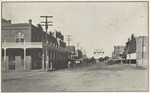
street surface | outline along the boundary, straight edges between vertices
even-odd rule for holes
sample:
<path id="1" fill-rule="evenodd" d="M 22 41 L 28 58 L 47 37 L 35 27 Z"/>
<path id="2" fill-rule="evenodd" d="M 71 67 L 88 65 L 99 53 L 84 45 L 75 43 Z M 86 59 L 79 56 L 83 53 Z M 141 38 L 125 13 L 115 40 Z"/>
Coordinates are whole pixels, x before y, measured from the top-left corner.
<path id="1" fill-rule="evenodd" d="M 44 72 L 40 70 L 25 71 L 27 72 L 21 71 L 16 71 L 2 72 L 2 92 L 57 92 L 62 91 L 60 92 L 75 91 L 92 91 L 94 92 L 103 91 L 147 91 L 148 89 L 148 70 L 140 69 L 136 67 L 132 66 L 127 66 L 119 64 L 111 65 L 107 65 L 104 63 L 91 63 L 86 66 L 81 66 L 74 68 L 68 68 L 60 70 L 47 72 Z"/>

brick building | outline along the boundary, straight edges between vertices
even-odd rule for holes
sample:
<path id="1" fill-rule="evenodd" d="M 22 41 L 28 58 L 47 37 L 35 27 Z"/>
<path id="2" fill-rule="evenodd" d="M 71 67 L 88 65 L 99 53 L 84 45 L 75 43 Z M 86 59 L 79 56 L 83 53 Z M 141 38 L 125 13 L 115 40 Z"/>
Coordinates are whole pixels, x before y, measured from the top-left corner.
<path id="1" fill-rule="evenodd" d="M 126 52 L 125 51 L 126 57 L 126 62 L 130 64 L 134 64 L 133 63 L 137 65 L 138 66 L 148 66 L 148 38 L 147 36 L 143 36 L 135 37 L 134 34 L 132 34 L 130 39 L 128 39 L 128 43 L 127 41 L 125 50 Z"/>
<path id="2" fill-rule="evenodd" d="M 63 68 L 67 67 L 68 51 L 66 49 L 66 44 L 64 41 L 64 37 L 60 32 L 56 31 L 55 32 L 45 33 L 40 25 L 37 25 L 37 27 L 32 24 L 32 20 L 29 20 L 29 23 L 24 23 L 12 24 L 10 20 L 8 21 L 4 19 L 2 19 L 2 69 L 9 70 L 17 69 L 20 70 L 25 69 L 23 70 L 38 69 L 44 68 L 48 69 L 57 68 L 55 69 Z M 48 54 L 46 63 L 44 63 L 46 59 L 43 58 L 44 50 L 43 52 L 44 47 L 46 47 L 48 48 L 47 53 Z M 45 35 L 47 34 L 47 44 L 43 43 L 43 40 L 45 40 Z"/>
<path id="3" fill-rule="evenodd" d="M 125 50 L 124 51 L 125 47 L 126 46 L 114 46 L 114 51 L 112 52 L 112 56 L 113 60 L 120 61 L 120 62 L 125 60 L 123 57 Z"/>

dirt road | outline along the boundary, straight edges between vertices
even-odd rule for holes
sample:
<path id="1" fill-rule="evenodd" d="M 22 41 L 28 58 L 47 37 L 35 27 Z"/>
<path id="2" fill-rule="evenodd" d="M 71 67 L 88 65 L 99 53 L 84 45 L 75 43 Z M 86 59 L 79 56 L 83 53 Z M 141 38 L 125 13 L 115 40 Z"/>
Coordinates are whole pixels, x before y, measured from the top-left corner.
<path id="1" fill-rule="evenodd" d="M 147 91 L 148 87 L 148 70 L 144 70 L 138 69 L 134 67 L 116 64 L 117 65 L 106 65 L 103 63 L 95 63 L 84 67 L 70 68 L 65 69 L 51 72 L 35 72 L 36 74 L 31 73 L 31 75 L 25 76 L 27 77 L 20 75 L 23 77 L 15 78 L 9 78 L 5 79 L 7 75 L 4 74 L 6 73 L 2 73 L 2 91 L 9 92 L 55 92 L 60 91 L 64 92 L 73 91 L 92 91 L 96 92 L 101 91 Z"/>

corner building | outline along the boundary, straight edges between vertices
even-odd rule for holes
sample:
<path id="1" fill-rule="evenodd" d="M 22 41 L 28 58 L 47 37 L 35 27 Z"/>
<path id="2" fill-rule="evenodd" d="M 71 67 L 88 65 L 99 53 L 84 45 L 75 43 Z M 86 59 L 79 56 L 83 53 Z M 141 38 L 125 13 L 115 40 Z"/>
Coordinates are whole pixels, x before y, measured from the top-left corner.
<path id="1" fill-rule="evenodd" d="M 67 67 L 68 61 L 67 63 L 68 56 L 68 52 L 66 49 L 66 44 L 64 41 L 64 37 L 61 33 L 57 31 L 48 33 L 45 33 L 40 25 L 37 25 L 37 27 L 32 24 L 32 20 L 29 20 L 29 23 L 23 23 L 13 24 L 12 25 L 11 20 L 6 20 L 2 18 L 2 61 L 2 70 L 23 70 L 40 69 L 44 68 L 48 69 L 52 69 L 53 68 L 58 69 Z M 47 47 L 47 58 L 48 59 L 44 59 L 44 48 Z M 44 42 L 46 34 L 47 34 L 47 44 L 44 44 Z M 46 64 L 45 62 L 44 64 L 45 60 L 47 60 Z"/>

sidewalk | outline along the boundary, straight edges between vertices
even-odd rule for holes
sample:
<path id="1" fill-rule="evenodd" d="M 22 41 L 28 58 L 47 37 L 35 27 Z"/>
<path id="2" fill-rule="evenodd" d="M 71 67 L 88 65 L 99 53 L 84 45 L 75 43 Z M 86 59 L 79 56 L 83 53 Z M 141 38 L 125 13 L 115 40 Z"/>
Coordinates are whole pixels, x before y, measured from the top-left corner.
<path id="1" fill-rule="evenodd" d="M 2 77 L 1 75 L 2 78 L 2 82 L 5 81 L 16 79 L 28 77 L 30 77 L 34 76 L 48 73 L 49 72 L 44 72 L 43 69 L 38 69 L 40 70 L 34 70 L 22 71 L 24 70 L 20 71 L 12 70 L 6 71 L 1 73 Z"/>

